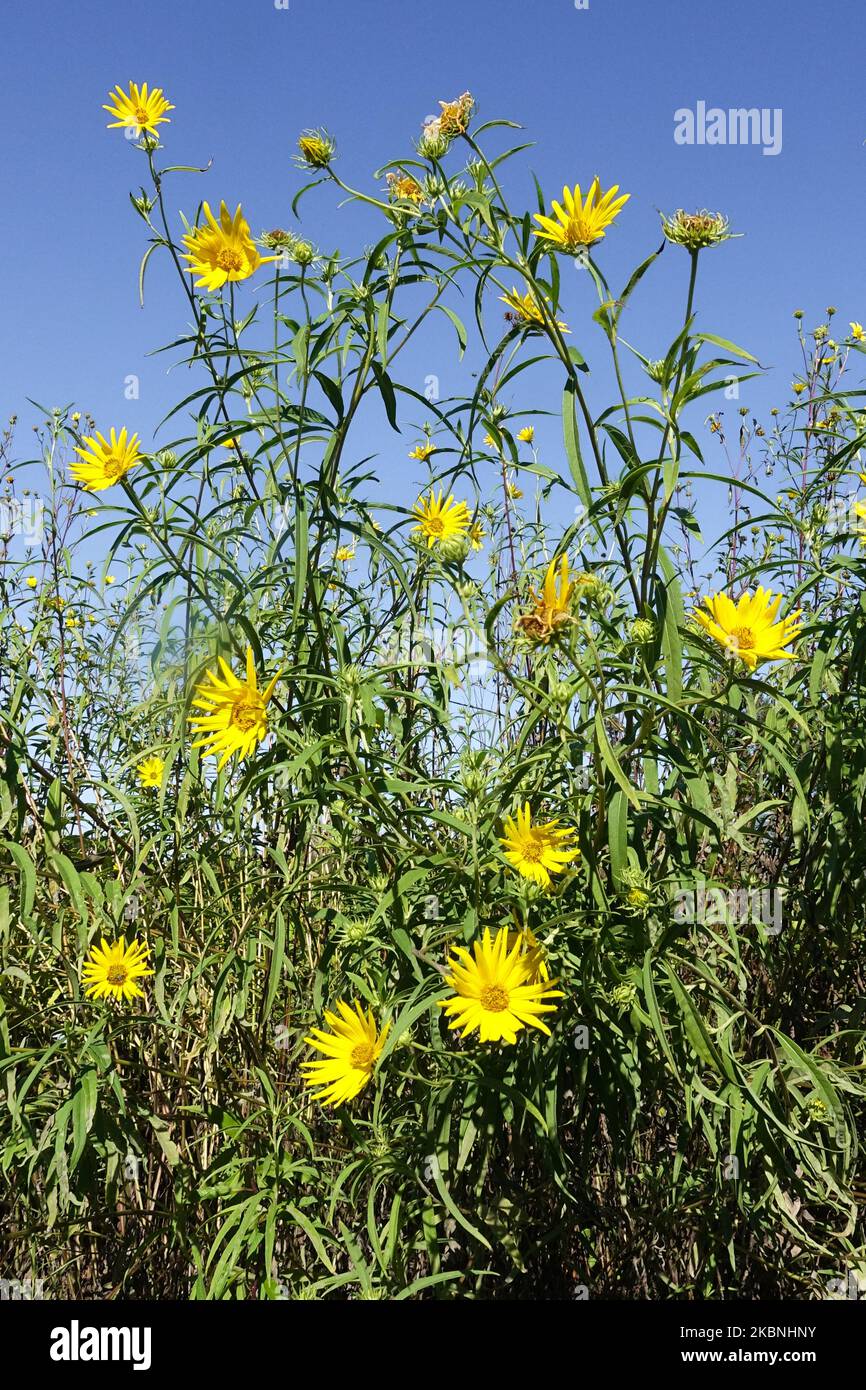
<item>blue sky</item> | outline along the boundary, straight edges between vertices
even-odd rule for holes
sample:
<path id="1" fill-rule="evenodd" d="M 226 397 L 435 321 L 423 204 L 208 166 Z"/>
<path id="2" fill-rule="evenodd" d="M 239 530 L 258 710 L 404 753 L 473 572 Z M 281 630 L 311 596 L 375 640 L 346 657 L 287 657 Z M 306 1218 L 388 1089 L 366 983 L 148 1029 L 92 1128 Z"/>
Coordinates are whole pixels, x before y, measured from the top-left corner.
<path id="1" fill-rule="evenodd" d="M 702 3 L 691 0 L 591 0 L 583 11 L 570 0 L 439 0 L 432 6 L 401 1 L 291 0 L 286 10 L 267 0 L 152 0 L 145 6 L 94 0 L 86 5 L 12 6 L 4 14 L 4 191 L 0 212 L 5 257 L 3 411 L 20 415 L 19 455 L 29 449 L 30 395 L 48 406 L 73 402 L 92 411 L 100 425 L 128 424 L 151 446 L 155 424 L 188 383 L 153 352 L 185 324 L 184 305 L 167 259 L 150 265 L 144 310 L 137 306 L 137 273 L 145 232 L 127 199 L 143 177 L 142 158 L 107 122 L 101 107 L 111 86 L 134 79 L 162 86 L 175 106 L 162 161 L 214 165 L 206 177 L 176 176 L 168 191 L 168 208 L 193 214 L 199 197 L 243 203 L 254 231 L 291 222 L 290 202 L 302 179 L 290 160 L 299 130 L 325 124 L 340 140 L 340 173 L 350 184 L 375 192 L 373 169 L 405 152 L 438 101 L 471 89 L 484 119 L 504 115 L 521 123 L 536 146 L 513 163 L 506 183 L 513 206 L 532 201 L 532 170 L 550 198 L 596 174 L 633 195 L 597 259 L 613 286 L 623 286 L 632 268 L 659 242 L 658 209 L 721 208 L 744 237 L 704 255 L 698 297 L 700 326 L 744 344 L 773 370 L 767 381 L 744 387 L 741 403 L 760 412 L 785 401 L 797 359 L 791 312 L 800 306 L 813 327 L 834 302 L 840 331 L 866 315 L 863 232 L 866 119 L 862 94 L 863 19 L 851 0 Z M 782 108 L 782 150 L 774 157 L 755 146 L 682 146 L 674 141 L 674 111 L 702 102 L 714 107 Z M 687 270 L 686 253 L 668 247 L 623 322 L 622 333 L 651 357 L 663 353 L 681 317 Z M 330 190 L 316 190 L 302 205 L 302 230 L 323 248 L 353 251 L 382 234 L 375 211 L 355 206 L 338 210 Z M 418 389 L 435 372 L 444 393 L 471 389 L 444 317 L 403 368 Z M 605 355 L 588 278 L 575 270 L 564 291 L 571 336 L 595 369 Z M 399 441 L 382 423 L 381 472 L 405 467 L 414 432 Z M 600 364 L 589 388 L 594 409 L 608 403 L 606 370 Z M 543 436 L 545 462 L 564 468 L 553 428 Z M 125 377 L 140 377 L 140 399 L 124 399 Z"/>

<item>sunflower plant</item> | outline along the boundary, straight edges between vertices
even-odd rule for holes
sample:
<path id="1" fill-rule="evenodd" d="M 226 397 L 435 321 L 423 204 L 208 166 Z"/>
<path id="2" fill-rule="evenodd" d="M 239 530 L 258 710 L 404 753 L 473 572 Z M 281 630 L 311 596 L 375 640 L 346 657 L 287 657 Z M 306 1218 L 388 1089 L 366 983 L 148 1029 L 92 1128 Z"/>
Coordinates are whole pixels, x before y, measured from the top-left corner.
<path id="1" fill-rule="evenodd" d="M 180 158 L 163 89 L 139 81 L 109 94 L 111 125 L 130 129 L 143 296 L 156 258 L 176 277 L 180 331 L 170 349 L 190 380 L 159 439 L 75 409 L 41 411 L 35 458 L 18 458 L 11 427 L 0 441 L 8 497 L 20 504 L 38 474 L 44 536 L 24 561 L 0 535 L 0 947 L 3 957 L 0 1148 L 15 1265 L 49 1279 L 54 1297 L 100 1292 L 182 1298 L 365 1297 L 471 1298 L 682 1293 L 692 1297 L 813 1296 L 829 1269 L 862 1264 L 863 958 L 864 633 L 863 333 L 796 318 L 797 386 L 766 421 L 729 402 L 761 368 L 757 356 L 695 316 L 705 275 L 723 277 L 736 245 L 724 214 L 678 209 L 662 217 L 667 253 L 639 243 L 636 200 L 590 168 L 563 168 L 564 188 L 528 196 L 524 146 L 508 147 L 510 122 L 481 119 L 470 92 L 449 98 L 356 189 L 342 177 L 336 139 L 322 128 L 299 133 L 295 229 Z M 663 276 L 682 313 L 673 341 L 630 342 L 628 309 L 650 275 Z M 405 348 L 446 327 L 453 336 L 453 395 L 431 401 L 414 386 Z M 701 542 L 698 516 L 712 486 L 730 509 L 717 544 Z M 337 208 L 349 199 L 368 224 L 367 249 L 345 252 Z M 635 247 L 635 272 L 611 285 L 607 247 Z M 561 270 L 576 257 L 589 275 L 591 313 Z M 303 234 L 311 199 L 322 243 Z"/>

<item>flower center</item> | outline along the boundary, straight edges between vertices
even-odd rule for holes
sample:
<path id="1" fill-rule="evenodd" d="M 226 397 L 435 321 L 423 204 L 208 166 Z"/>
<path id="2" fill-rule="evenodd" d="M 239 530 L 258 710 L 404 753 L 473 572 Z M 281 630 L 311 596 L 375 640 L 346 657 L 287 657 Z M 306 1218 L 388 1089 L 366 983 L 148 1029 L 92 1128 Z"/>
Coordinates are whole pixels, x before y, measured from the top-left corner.
<path id="1" fill-rule="evenodd" d="M 129 971 L 125 965 L 118 963 L 109 967 L 107 974 L 107 980 L 110 985 L 115 986 L 121 986 L 126 983 Z"/>
<path id="2" fill-rule="evenodd" d="M 427 528 L 430 533 L 437 535 L 441 535 L 444 530 L 444 524 L 441 517 L 436 516 L 428 518 L 427 523 Z"/>
<path id="3" fill-rule="evenodd" d="M 218 268 L 226 271 L 233 272 L 240 271 L 243 267 L 243 258 L 240 252 L 233 248 L 227 247 L 218 252 L 217 263 Z"/>
<path id="4" fill-rule="evenodd" d="M 367 1043 L 363 1043 L 357 1045 L 352 1051 L 350 1059 L 353 1067 L 357 1069 L 367 1069 L 371 1066 L 373 1059 L 373 1048 L 371 1044 Z"/>
<path id="5" fill-rule="evenodd" d="M 231 723 L 244 732 L 248 731 L 259 723 L 261 713 L 259 703 L 241 700 L 234 705 L 231 715 Z"/>
<path id="6" fill-rule="evenodd" d="M 147 124 L 149 119 L 149 114 L 146 108 L 142 106 L 138 106 L 135 111 L 135 116 L 137 124 L 140 126 Z"/>
<path id="7" fill-rule="evenodd" d="M 115 456 L 110 456 L 104 462 L 103 467 L 103 471 L 106 477 L 114 479 L 123 471 L 123 466 L 121 461 Z"/>
<path id="8" fill-rule="evenodd" d="M 734 629 L 731 634 L 733 640 L 738 648 L 745 650 L 753 650 L 756 646 L 754 633 L 750 627 L 740 627 Z"/>
<path id="9" fill-rule="evenodd" d="M 533 863 L 537 862 L 541 859 L 544 849 L 544 842 L 535 835 L 531 833 L 525 840 L 523 846 L 523 856 L 525 860 Z"/>
<path id="10" fill-rule="evenodd" d="M 506 1011 L 509 1006 L 509 996 L 507 990 L 498 985 L 485 987 L 481 992 L 480 999 L 481 1007 L 487 1011 L 496 1013 Z"/>
<path id="11" fill-rule="evenodd" d="M 569 219 L 568 230 L 569 242 L 573 247 L 590 246 L 597 238 L 596 229 L 592 222 L 583 215 L 576 215 Z"/>

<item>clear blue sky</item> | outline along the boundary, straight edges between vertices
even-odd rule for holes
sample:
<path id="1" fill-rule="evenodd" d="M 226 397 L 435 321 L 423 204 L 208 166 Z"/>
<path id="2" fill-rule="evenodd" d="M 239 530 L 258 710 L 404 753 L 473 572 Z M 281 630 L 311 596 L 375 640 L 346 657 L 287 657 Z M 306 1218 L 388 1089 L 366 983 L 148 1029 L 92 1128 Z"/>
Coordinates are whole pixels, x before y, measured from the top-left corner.
<path id="1" fill-rule="evenodd" d="M 580 12 L 571 0 L 439 0 L 431 5 L 402 0 L 291 0 L 287 11 L 266 0 L 149 0 L 146 6 L 91 0 L 86 4 L 17 4 L 4 9 L 2 72 L 4 103 L 2 231 L 4 254 L 2 410 L 33 422 L 24 397 L 88 407 L 102 425 L 125 423 L 153 444 L 152 427 L 185 386 L 182 372 L 166 376 L 166 356 L 147 357 L 185 324 L 184 306 L 167 259 L 149 272 L 145 309 L 138 308 L 136 275 L 145 233 L 126 196 L 142 176 L 143 157 L 106 124 L 101 106 L 112 86 L 132 79 L 162 86 L 175 106 L 162 161 L 214 165 L 207 178 L 177 177 L 169 187 L 169 208 L 193 214 L 199 196 L 243 203 L 254 231 L 291 222 L 290 201 L 302 178 L 290 161 L 301 128 L 324 124 L 339 137 L 341 175 L 372 192 L 372 170 L 405 151 L 438 101 L 471 89 L 485 118 L 504 115 L 522 123 L 537 147 L 515 161 L 507 185 L 513 203 L 532 200 L 531 169 L 537 173 L 549 199 L 567 182 L 616 182 L 633 197 L 597 257 L 615 288 L 659 240 L 658 209 L 721 208 L 744 237 L 703 256 L 699 325 L 742 343 L 775 370 L 769 384 L 744 388 L 742 403 L 759 410 L 784 402 L 796 359 L 791 311 L 802 306 L 812 327 L 830 302 L 839 306 L 838 325 L 866 317 L 863 190 L 866 165 L 863 59 L 866 13 L 854 0 L 725 0 L 593 0 Z M 702 100 L 709 106 L 782 108 L 784 146 L 775 158 L 752 146 L 682 146 L 674 142 L 674 111 Z M 669 247 L 623 324 L 623 332 L 652 357 L 665 350 L 681 314 L 688 258 Z M 303 229 L 319 246 L 354 250 L 382 233 L 372 209 L 337 209 L 331 191 L 316 190 L 302 206 Z M 443 393 L 468 388 L 455 360 L 453 335 L 444 320 L 408 365 L 420 390 L 428 371 L 440 375 Z M 591 362 L 604 354 L 601 332 L 589 322 L 593 291 L 576 271 L 565 292 L 573 339 Z M 383 473 L 410 447 L 383 428 Z M 139 401 L 124 401 L 124 378 L 134 372 L 142 381 Z M 31 447 L 22 429 L 18 452 Z"/>

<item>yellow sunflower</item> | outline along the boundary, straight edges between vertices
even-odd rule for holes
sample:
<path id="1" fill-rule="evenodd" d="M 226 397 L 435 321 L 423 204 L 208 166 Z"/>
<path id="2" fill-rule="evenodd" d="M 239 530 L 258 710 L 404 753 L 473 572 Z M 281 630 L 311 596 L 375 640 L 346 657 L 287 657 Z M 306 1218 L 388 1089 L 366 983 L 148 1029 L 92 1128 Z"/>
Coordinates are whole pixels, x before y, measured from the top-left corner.
<path id="1" fill-rule="evenodd" d="M 127 948 L 125 936 L 110 945 L 102 938 L 100 947 L 92 946 L 89 959 L 82 966 L 82 980 L 87 995 L 94 997 L 111 996 L 118 1000 L 145 996 L 137 982 L 140 978 L 155 973 L 145 964 L 150 950 L 143 942 L 134 939 Z"/>
<path id="2" fill-rule="evenodd" d="M 530 425 L 522 428 L 517 434 L 517 439 L 528 444 L 532 444 L 534 441 L 535 433 L 534 426 Z"/>
<path id="3" fill-rule="evenodd" d="M 128 438 L 126 427 L 118 435 L 113 427 L 108 441 L 98 430 L 93 437 L 83 437 L 84 448 L 76 446 L 76 453 L 81 457 L 70 465 L 70 473 L 86 490 L 97 491 L 106 489 L 121 479 L 140 458 L 137 433 Z"/>
<path id="4" fill-rule="evenodd" d="M 157 135 L 157 125 L 170 122 L 164 112 L 176 108 L 165 99 L 162 88 L 154 88 L 148 92 L 148 84 L 144 83 L 140 88 L 136 83 L 130 82 L 127 94 L 119 84 L 109 95 L 109 103 L 102 108 L 117 118 L 108 124 L 107 128 L 134 128 L 139 136 L 143 130 Z"/>
<path id="5" fill-rule="evenodd" d="M 219 223 L 215 218 L 208 203 L 203 203 L 204 223 L 181 238 L 188 251 L 182 257 L 190 262 L 186 272 L 200 277 L 195 283 L 197 288 L 203 286 L 210 291 L 219 289 L 227 282 L 238 282 L 247 279 L 262 265 L 276 260 L 274 256 L 262 257 L 250 235 L 250 229 L 239 204 L 233 218 L 223 200 L 220 205 Z"/>
<path id="6" fill-rule="evenodd" d="M 418 519 L 418 525 L 414 526 L 412 531 L 420 531 L 426 539 L 428 548 L 439 542 L 468 534 L 470 521 L 467 504 L 463 501 L 455 502 L 452 494 L 443 502 L 443 489 L 436 495 L 431 488 L 429 499 L 420 498 L 413 508 L 413 513 Z"/>
<path id="7" fill-rule="evenodd" d="M 598 241 L 605 236 L 605 230 L 613 221 L 629 198 L 629 194 L 616 197 L 620 185 L 614 185 L 605 194 L 601 193 L 599 180 L 595 177 L 584 199 L 578 184 L 572 192 L 567 186 L 563 190 L 564 207 L 556 201 L 551 202 L 555 219 L 539 214 L 534 214 L 535 220 L 539 222 L 541 230 L 535 229 L 535 235 L 552 243 L 555 247 L 571 254 Z"/>
<path id="8" fill-rule="evenodd" d="M 427 461 L 435 451 L 435 446 L 432 442 L 428 441 L 426 443 L 417 445 L 408 455 L 408 458 L 419 461 Z"/>
<path id="9" fill-rule="evenodd" d="M 533 609 L 517 618 L 517 626 L 527 639 L 536 643 L 548 643 L 570 618 L 575 585 L 569 578 L 569 567 L 567 555 L 563 554 L 558 561 L 552 560 L 548 567 L 540 596 L 531 588 L 530 595 L 533 602 Z"/>
<path id="10" fill-rule="evenodd" d="M 533 825 L 530 806 L 527 801 L 522 809 L 518 808 L 516 819 L 506 817 L 503 836 L 499 838 L 507 860 L 520 875 L 533 881 L 544 889 L 551 886 L 551 875 L 563 872 L 567 865 L 580 856 L 579 847 L 569 844 L 576 832 L 570 828 L 561 828 L 558 820 Z"/>
<path id="11" fill-rule="evenodd" d="M 551 999 L 564 997 L 563 992 L 553 988 L 555 981 L 533 979 L 538 964 L 523 950 L 519 933 L 512 947 L 508 945 L 509 931 L 503 926 L 492 940 L 489 929 L 485 929 L 482 940 L 473 943 L 473 956 L 463 947 L 453 946 L 446 980 L 454 991 L 454 997 L 438 1002 L 452 1020 L 448 1028 L 462 1030 L 462 1037 L 477 1029 L 481 1041 L 515 1043 L 517 1033 L 529 1025 L 549 1034 L 550 1030 L 540 1016 L 557 1008 Z"/>
<path id="12" fill-rule="evenodd" d="M 193 705 L 204 711 L 204 715 L 189 715 L 194 733 L 204 735 L 192 744 L 193 748 L 207 745 L 205 756 L 221 754 L 217 770 L 221 770 L 230 757 L 236 753 L 243 757 L 248 756 L 268 734 L 267 706 L 279 677 L 279 671 L 263 691 L 258 688 L 252 648 L 248 646 L 246 654 L 246 680 L 240 681 L 222 657 L 218 658 L 224 678 L 208 670 L 206 679 L 197 686 Z"/>
<path id="13" fill-rule="evenodd" d="M 136 768 L 140 785 L 144 788 L 151 788 L 161 786 L 165 765 L 164 760 L 154 755 L 143 760 Z"/>
<path id="14" fill-rule="evenodd" d="M 473 550 L 478 551 L 482 550 L 486 533 L 481 523 L 477 521 L 471 524 L 468 534 L 471 546 Z"/>
<path id="15" fill-rule="evenodd" d="M 743 660 L 750 671 L 754 671 L 758 663 L 769 660 L 793 659 L 797 653 L 786 649 L 802 629 L 796 620 L 803 610 L 798 609 L 779 622 L 776 618 L 783 598 L 759 586 L 753 594 L 744 591 L 736 605 L 725 593 L 703 598 L 709 612 L 696 610 L 693 615 L 702 628 L 722 646 Z"/>
<path id="16" fill-rule="evenodd" d="M 305 1083 L 310 1089 L 323 1088 L 315 1092 L 314 1099 L 335 1107 L 355 1097 L 367 1084 L 386 1040 L 390 1027 L 387 1023 L 379 1034 L 372 1012 L 365 1013 L 357 1001 L 351 1007 L 342 999 L 337 1002 L 338 1014 L 326 1011 L 324 1016 L 331 1032 L 316 1029 L 304 1040 L 327 1059 L 302 1063 L 302 1070 L 306 1071 Z"/>
<path id="17" fill-rule="evenodd" d="M 524 326 L 534 328 L 546 328 L 546 322 L 538 301 L 531 291 L 527 291 L 522 297 L 517 289 L 513 289 L 499 298 L 507 305 L 512 315 Z M 557 327 L 564 332 L 571 332 L 563 321 L 556 321 Z"/>

